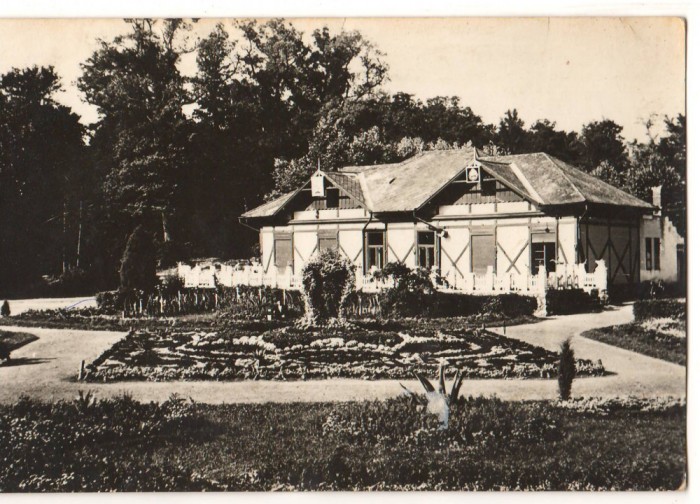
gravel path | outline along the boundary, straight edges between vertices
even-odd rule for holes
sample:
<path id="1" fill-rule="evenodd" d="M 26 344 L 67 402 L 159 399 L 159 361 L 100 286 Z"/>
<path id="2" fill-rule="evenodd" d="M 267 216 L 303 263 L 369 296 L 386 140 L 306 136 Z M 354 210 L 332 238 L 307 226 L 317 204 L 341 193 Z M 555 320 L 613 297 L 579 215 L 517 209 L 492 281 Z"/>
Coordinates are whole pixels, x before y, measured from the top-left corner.
<path id="1" fill-rule="evenodd" d="M 8 300 L 12 315 L 18 315 L 28 310 L 50 310 L 72 308 L 79 308 L 96 307 L 96 302 L 94 297 L 86 296 L 88 297 L 62 298 L 48 298 L 30 299 Z"/>
<path id="2" fill-rule="evenodd" d="M 36 334 L 40 339 L 14 352 L 13 358 L 18 365 L 0 366 L 0 402 L 12 402 L 22 394 L 47 400 L 76 397 L 78 390 L 92 389 L 101 397 L 130 393 L 138 400 L 164 400 L 173 392 L 203 403 L 343 401 L 387 398 L 403 393 L 397 380 L 368 381 L 355 379 L 280 382 L 274 381 L 222 382 L 126 382 L 109 384 L 77 383 L 75 379 L 81 360 L 90 362 L 125 334 L 117 332 L 88 331 L 8 327 L 5 329 Z M 664 396 L 685 397 L 686 368 L 581 337 L 580 332 L 593 328 L 630 322 L 632 318 L 632 306 L 628 305 L 621 308 L 612 308 L 601 313 L 554 317 L 535 324 L 508 327 L 505 335 L 556 351 L 561 341 L 570 336 L 577 357 L 603 361 L 605 368 L 613 374 L 603 377 L 583 378 L 575 380 L 572 394 L 580 396 L 630 396 L 649 397 Z M 465 381 L 462 391 L 466 395 L 495 395 L 506 400 L 535 399 L 552 399 L 557 397 L 557 380 L 515 380 L 482 379 Z M 422 390 L 417 381 L 403 380 L 404 384 L 413 390 Z"/>

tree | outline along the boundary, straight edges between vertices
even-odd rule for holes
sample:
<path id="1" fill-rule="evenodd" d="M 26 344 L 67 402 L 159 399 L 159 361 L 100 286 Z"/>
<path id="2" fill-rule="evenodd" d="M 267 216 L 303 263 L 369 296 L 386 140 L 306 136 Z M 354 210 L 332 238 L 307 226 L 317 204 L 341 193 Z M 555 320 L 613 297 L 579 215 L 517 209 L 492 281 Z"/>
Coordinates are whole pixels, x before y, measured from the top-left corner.
<path id="1" fill-rule="evenodd" d="M 144 225 L 138 225 L 131 234 L 127 242 L 121 262 L 120 271 L 120 287 L 123 292 L 128 292 L 136 290 L 140 290 L 146 292 L 151 292 L 155 287 L 157 283 L 156 271 L 157 261 L 157 256 L 153 233 L 149 232 Z"/>
<path id="2" fill-rule="evenodd" d="M 106 175 L 102 193 L 114 212 L 123 213 L 136 222 L 157 221 L 162 229 L 162 242 L 168 242 L 172 237 L 171 219 L 177 218 L 175 202 L 178 196 L 183 167 L 186 162 L 187 121 L 182 108 L 190 100 L 184 86 L 185 80 L 179 71 L 177 65 L 183 53 L 189 51 L 186 34 L 190 26 L 182 20 L 166 20 L 160 23 L 147 19 L 128 20 L 131 30 L 128 34 L 115 37 L 112 42 L 101 41 L 99 49 L 81 66 L 82 74 L 78 81 L 78 87 L 84 94 L 87 102 L 97 107 L 100 118 L 95 130 L 102 137 L 94 146 L 99 150 L 96 155 L 106 167 Z"/>
<path id="3" fill-rule="evenodd" d="M 556 122 L 552 122 L 546 119 L 541 119 L 532 124 L 528 132 L 527 151 L 532 152 L 544 152 L 553 156 L 566 162 L 577 164 L 580 151 L 579 139 L 577 133 L 573 132 L 568 132 L 556 129 Z"/>
<path id="4" fill-rule="evenodd" d="M 516 109 L 507 110 L 505 115 L 501 120 L 497 129 L 495 142 L 506 154 L 518 154 L 527 152 L 528 140 L 526 131 L 524 128 L 524 122 L 520 118 Z"/>
<path id="5" fill-rule="evenodd" d="M 590 171 L 605 161 L 616 170 L 621 173 L 627 169 L 628 165 L 628 156 L 624 139 L 621 135 L 622 127 L 611 120 L 605 119 L 601 121 L 594 121 L 584 126 L 580 135 L 581 147 L 581 151 L 580 162 L 583 168 Z"/>
<path id="6" fill-rule="evenodd" d="M 576 362 L 570 339 L 566 339 L 561 345 L 560 358 L 558 369 L 558 380 L 560 399 L 565 401 L 570 399 L 572 384 L 576 374 Z"/>
<path id="7" fill-rule="evenodd" d="M 20 69 L 15 68 L 0 76 L 0 230 L 0 291 L 15 293 L 40 281 L 41 276 L 61 273 L 75 260 L 78 204 L 88 190 L 88 175 L 83 137 L 84 129 L 77 116 L 67 107 L 58 104 L 53 98 L 61 88 L 60 79 L 53 67 L 35 67 Z"/>

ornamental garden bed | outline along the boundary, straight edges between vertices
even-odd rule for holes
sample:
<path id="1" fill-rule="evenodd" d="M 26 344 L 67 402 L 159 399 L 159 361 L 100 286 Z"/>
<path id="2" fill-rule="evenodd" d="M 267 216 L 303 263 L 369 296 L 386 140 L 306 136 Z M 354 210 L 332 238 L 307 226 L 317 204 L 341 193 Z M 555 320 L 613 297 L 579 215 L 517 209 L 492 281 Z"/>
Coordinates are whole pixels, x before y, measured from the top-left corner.
<path id="1" fill-rule="evenodd" d="M 413 371 L 431 375 L 439 362 L 445 362 L 448 375 L 460 369 L 468 378 L 551 378 L 556 376 L 558 357 L 556 353 L 484 330 L 419 328 L 405 331 L 399 325 L 394 329 L 374 329 L 370 326 L 309 331 L 290 326 L 264 331 L 240 328 L 221 331 L 177 331 L 171 330 L 133 331 L 88 366 L 87 381 L 108 382 L 128 380 L 166 381 L 177 380 L 295 380 L 337 378 L 392 379 L 411 379 Z M 577 360 L 578 376 L 596 376 L 606 373 L 600 361 Z"/>

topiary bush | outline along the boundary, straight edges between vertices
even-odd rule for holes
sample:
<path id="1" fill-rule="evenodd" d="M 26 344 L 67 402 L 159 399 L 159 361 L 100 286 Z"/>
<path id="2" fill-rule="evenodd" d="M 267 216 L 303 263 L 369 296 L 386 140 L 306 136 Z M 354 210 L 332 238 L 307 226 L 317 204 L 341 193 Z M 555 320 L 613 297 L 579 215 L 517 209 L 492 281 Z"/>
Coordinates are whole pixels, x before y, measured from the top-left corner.
<path id="1" fill-rule="evenodd" d="M 323 325 L 332 320 L 339 320 L 344 317 L 343 308 L 349 297 L 354 292 L 355 280 L 355 266 L 347 259 L 341 256 L 337 251 L 328 249 L 321 252 L 310 259 L 302 270 L 302 282 L 306 312 L 305 323 L 309 325 Z"/>
<path id="2" fill-rule="evenodd" d="M 7 317 L 11 316 L 11 311 L 9 303 L 6 299 L 0 308 L 0 316 Z"/>
<path id="3" fill-rule="evenodd" d="M 566 339 L 561 345 L 560 359 L 558 369 L 558 381 L 560 397 L 563 400 L 567 400 L 570 398 L 572 385 L 576 372 L 576 362 L 573 349 L 572 349 L 570 340 Z"/>
<path id="4" fill-rule="evenodd" d="M 602 307 L 600 300 L 597 296 L 590 295 L 582 289 L 549 289 L 546 294 L 547 315 L 559 315 L 596 312 L 601 311 Z"/>

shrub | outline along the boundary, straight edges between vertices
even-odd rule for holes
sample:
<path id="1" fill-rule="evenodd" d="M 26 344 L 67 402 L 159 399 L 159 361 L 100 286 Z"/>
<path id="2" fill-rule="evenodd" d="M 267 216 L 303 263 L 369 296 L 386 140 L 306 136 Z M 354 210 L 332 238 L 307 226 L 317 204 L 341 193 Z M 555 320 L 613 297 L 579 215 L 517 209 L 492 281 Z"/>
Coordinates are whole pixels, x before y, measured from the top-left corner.
<path id="1" fill-rule="evenodd" d="M 157 284 L 156 268 L 157 264 L 157 252 L 154 240 L 154 235 L 148 231 L 143 225 L 137 226 L 128 239 L 122 259 L 119 273 L 121 290 L 126 291 L 142 290 L 146 292 L 151 292 Z"/>
<path id="2" fill-rule="evenodd" d="M 9 303 L 6 299 L 0 308 L 0 316 L 7 317 L 11 316 L 11 311 Z"/>
<path id="3" fill-rule="evenodd" d="M 546 294 L 547 315 L 560 315 L 600 311 L 602 307 L 598 298 L 589 294 L 582 289 L 565 289 L 561 290 L 553 289 L 549 289 Z"/>
<path id="4" fill-rule="evenodd" d="M 379 298 L 379 302 L 382 315 L 386 317 L 404 317 L 429 315 L 432 310 L 435 301 L 434 296 L 436 292 L 430 277 L 429 271 L 425 269 L 411 269 L 401 263 L 390 262 L 380 271 L 375 274 L 378 279 L 393 282 L 393 286 L 381 292 Z"/>
<path id="5" fill-rule="evenodd" d="M 561 345 L 560 359 L 558 369 L 558 381 L 560 397 L 563 400 L 567 400 L 570 398 L 572 385 L 576 372 L 576 362 L 570 340 L 566 339 Z"/>
<path id="6" fill-rule="evenodd" d="M 306 311 L 306 322 L 312 325 L 322 324 L 332 319 L 339 319 L 343 315 L 342 310 L 354 288 L 355 279 L 354 274 L 355 266 L 348 260 L 340 255 L 336 250 L 324 250 L 307 262 L 302 271 L 302 281 Z"/>
<path id="7" fill-rule="evenodd" d="M 11 350 L 10 346 L 7 342 L 0 340 L 0 361 L 7 361 L 11 360 Z"/>
<path id="8" fill-rule="evenodd" d="M 674 299 L 655 299 L 653 300 L 645 300 L 635 302 L 633 308 L 634 317 L 636 321 L 641 321 L 653 318 L 671 318 L 677 320 L 686 320 L 686 304 Z"/>

